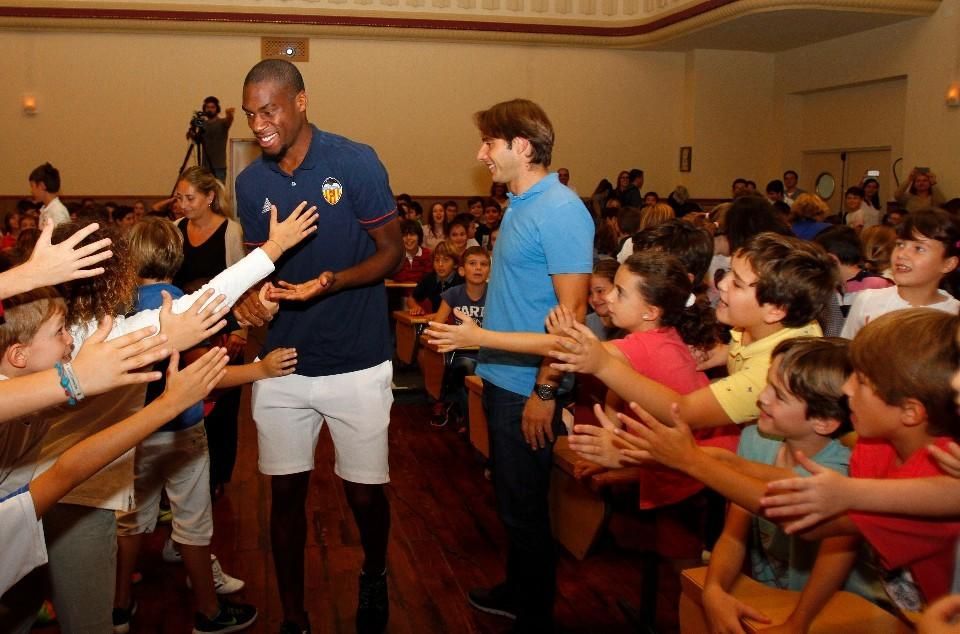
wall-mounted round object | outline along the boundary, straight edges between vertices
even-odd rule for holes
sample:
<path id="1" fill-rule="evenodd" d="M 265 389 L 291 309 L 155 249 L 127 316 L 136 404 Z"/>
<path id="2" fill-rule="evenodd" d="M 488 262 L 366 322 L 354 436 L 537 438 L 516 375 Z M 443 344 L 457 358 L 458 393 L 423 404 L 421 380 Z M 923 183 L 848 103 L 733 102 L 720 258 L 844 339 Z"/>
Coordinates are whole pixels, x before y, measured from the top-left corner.
<path id="1" fill-rule="evenodd" d="M 818 196 L 825 200 L 830 199 L 834 193 L 836 188 L 836 181 L 832 174 L 828 172 L 823 172 L 816 178 L 815 185 L 815 191 Z"/>

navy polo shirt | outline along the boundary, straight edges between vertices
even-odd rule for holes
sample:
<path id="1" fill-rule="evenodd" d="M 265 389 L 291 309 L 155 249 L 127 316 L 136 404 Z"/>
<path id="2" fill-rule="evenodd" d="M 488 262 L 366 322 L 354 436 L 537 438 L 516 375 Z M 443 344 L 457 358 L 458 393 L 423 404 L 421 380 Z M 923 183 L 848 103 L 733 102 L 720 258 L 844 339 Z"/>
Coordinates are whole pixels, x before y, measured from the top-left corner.
<path id="1" fill-rule="evenodd" d="M 267 240 L 269 232 L 269 206 L 275 204 L 281 221 L 303 200 L 316 207 L 319 217 L 317 231 L 281 257 L 277 264 L 276 279 L 297 284 L 315 278 L 325 271 L 339 272 L 357 264 L 376 253 L 375 243 L 367 232 L 396 218 L 396 210 L 386 171 L 372 147 L 312 127 L 312 137 L 309 149 L 301 165 L 290 175 L 283 172 L 275 161 L 260 157 L 240 173 L 236 180 L 238 214 L 248 245 L 259 245 Z M 283 302 L 278 313 L 271 322 L 261 356 L 278 347 L 295 347 L 298 352 L 297 375 L 322 376 L 355 371 L 378 365 L 392 357 L 386 291 L 382 281 L 368 286 L 351 288 L 303 302 Z"/>

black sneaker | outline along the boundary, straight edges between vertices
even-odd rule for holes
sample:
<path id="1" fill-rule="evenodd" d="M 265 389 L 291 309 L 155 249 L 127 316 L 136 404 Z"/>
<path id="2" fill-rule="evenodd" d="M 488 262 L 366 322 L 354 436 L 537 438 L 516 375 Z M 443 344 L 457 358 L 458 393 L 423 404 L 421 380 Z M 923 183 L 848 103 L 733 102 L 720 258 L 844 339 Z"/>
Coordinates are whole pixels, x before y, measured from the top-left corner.
<path id="1" fill-rule="evenodd" d="M 491 588 L 473 589 L 468 592 L 468 601 L 472 607 L 483 612 L 515 620 L 517 617 L 517 613 L 513 598 L 508 591 L 505 584 L 500 584 Z"/>
<path id="2" fill-rule="evenodd" d="M 386 571 L 379 575 L 368 575 L 361 572 L 359 579 L 359 595 L 356 622 L 357 634 L 383 634 L 388 621 L 389 606 Z"/>
<path id="3" fill-rule="evenodd" d="M 254 606 L 247 604 L 232 603 L 221 599 L 219 613 L 211 619 L 200 613 L 195 613 L 193 634 L 202 634 L 214 632 L 221 633 L 236 632 L 247 628 L 256 620 L 257 611 Z"/>
<path id="4" fill-rule="evenodd" d="M 131 605 L 129 609 L 117 608 L 113 608 L 112 614 L 113 630 L 114 634 L 127 634 L 130 630 L 130 625 L 132 617 L 137 612 L 137 604 L 135 600 Z"/>
<path id="5" fill-rule="evenodd" d="M 280 627 L 279 634 L 311 634 L 311 629 L 309 623 L 305 627 L 301 628 L 298 624 L 292 621 L 284 621 Z"/>

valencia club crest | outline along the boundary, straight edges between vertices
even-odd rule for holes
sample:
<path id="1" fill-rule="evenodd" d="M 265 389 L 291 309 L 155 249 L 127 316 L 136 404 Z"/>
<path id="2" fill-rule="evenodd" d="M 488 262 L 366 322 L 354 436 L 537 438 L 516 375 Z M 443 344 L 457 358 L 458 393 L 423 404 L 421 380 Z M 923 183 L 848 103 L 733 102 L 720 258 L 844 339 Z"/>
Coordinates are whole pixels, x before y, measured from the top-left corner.
<path id="1" fill-rule="evenodd" d="M 335 177 L 327 177 L 322 184 L 322 190 L 323 196 L 327 203 L 331 205 L 336 205 L 342 197 L 343 191 L 343 186 Z"/>

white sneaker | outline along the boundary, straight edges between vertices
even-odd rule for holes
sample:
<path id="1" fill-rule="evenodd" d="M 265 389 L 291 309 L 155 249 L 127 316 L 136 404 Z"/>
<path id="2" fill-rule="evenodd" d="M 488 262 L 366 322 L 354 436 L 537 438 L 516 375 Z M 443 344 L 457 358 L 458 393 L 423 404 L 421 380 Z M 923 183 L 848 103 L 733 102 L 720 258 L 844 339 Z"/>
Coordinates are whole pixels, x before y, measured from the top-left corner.
<path id="1" fill-rule="evenodd" d="M 182 557 L 171 538 L 168 537 L 164 543 L 162 551 L 162 560 L 168 563 L 182 563 Z"/>
<path id="2" fill-rule="evenodd" d="M 246 586 L 244 581 L 233 577 L 224 572 L 215 555 L 211 554 L 211 562 L 212 574 L 216 593 L 219 595 L 229 595 L 240 591 Z M 186 584 L 188 588 L 192 589 L 192 584 L 189 575 L 186 580 Z"/>

